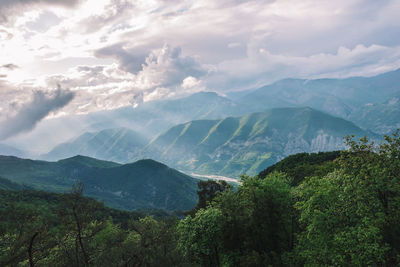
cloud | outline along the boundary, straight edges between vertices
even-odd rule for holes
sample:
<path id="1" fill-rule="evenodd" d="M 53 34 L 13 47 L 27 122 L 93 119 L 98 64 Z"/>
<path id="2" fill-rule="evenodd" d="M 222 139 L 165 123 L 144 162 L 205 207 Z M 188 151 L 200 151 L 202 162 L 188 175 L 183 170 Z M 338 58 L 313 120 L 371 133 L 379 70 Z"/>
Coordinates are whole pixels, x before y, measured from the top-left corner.
<path id="1" fill-rule="evenodd" d="M 2 70 L 7 72 L 12 71 L 19 68 L 20 67 L 14 64 L 10 63 L 9 64 L 5 64 L 1 66 L 0 67 L 0 71 Z M 7 74 L 1 73 L 0 74 L 0 79 L 7 78 L 8 76 Z M 0 85 L 1 87 L 1 82 Z"/>
<path id="2" fill-rule="evenodd" d="M 14 102 L 10 106 L 11 112 L 9 112 L 7 117 L 3 118 L 0 122 L 0 141 L 14 136 L 20 133 L 32 130 L 36 125 L 40 121 L 52 112 L 56 111 L 68 104 L 73 99 L 74 95 L 71 91 L 59 88 L 52 92 L 46 92 L 38 90 L 34 91 L 32 99 L 30 102 L 19 104 Z"/>
<path id="3" fill-rule="evenodd" d="M 396 0 L 335 0 L 304 0 L 300 1 L 286 0 L 208 0 L 198 1 L 156 0 L 152 1 L 110 0 L 55 1 L 47 0 L 5 0 L 0 2 L 0 13 L 9 18 L 10 22 L 0 27 L 0 66 L 10 62 L 21 67 L 12 71 L 3 67 L 0 71 L 0 80 L 10 82 L 18 88 L 31 84 L 30 88 L 54 86 L 58 83 L 76 93 L 76 97 L 63 111 L 70 113 L 88 112 L 119 107 L 200 90 L 213 90 L 221 92 L 251 88 L 267 84 L 282 78 L 345 77 L 352 75 L 372 75 L 399 68 L 400 26 L 400 2 Z M 10 98 L 0 100 L 0 109 L 9 104 Z M 1 94 L 8 90 L 10 96 L 19 92 L 3 87 Z"/>
<path id="4" fill-rule="evenodd" d="M 123 43 L 119 43 L 113 45 L 102 48 L 95 51 L 94 53 L 96 57 L 105 58 L 111 58 L 115 59 L 124 70 L 132 73 L 136 73 L 142 69 L 142 65 L 145 60 L 146 56 L 149 52 L 148 49 L 141 48 L 137 48 L 133 51 L 130 52 L 125 49 Z"/>
<path id="5" fill-rule="evenodd" d="M 129 13 L 135 6 L 133 1 L 125 0 L 112 0 L 106 4 L 103 9 L 102 13 L 92 15 L 83 19 L 79 22 L 85 29 L 86 33 L 94 32 L 105 26 L 116 24 L 125 20 L 125 14 Z"/>
<path id="6" fill-rule="evenodd" d="M 8 64 L 7 64 L 0 66 L 0 68 L 8 69 L 9 70 L 13 70 L 18 68 L 20 67 L 14 64 L 10 63 Z"/>
<path id="7" fill-rule="evenodd" d="M 9 22 L 14 19 L 14 16 L 19 15 L 33 6 L 44 5 L 58 6 L 69 7 L 73 7 L 77 5 L 82 0 L 2 0 L 0 3 L 0 24 Z"/>
<path id="8" fill-rule="evenodd" d="M 164 45 L 161 49 L 151 52 L 142 66 L 142 70 L 136 75 L 141 88 L 168 87 L 173 87 L 181 83 L 186 78 L 190 76 L 198 78 L 206 74 L 207 70 L 193 57 L 182 55 L 182 51 L 180 47 L 172 47 L 168 45 Z"/>
<path id="9" fill-rule="evenodd" d="M 195 92 L 205 89 L 201 79 L 208 74 L 208 69 L 197 61 L 194 57 L 184 56 L 180 47 L 172 47 L 166 44 L 162 47 L 151 51 L 140 64 L 140 70 L 132 69 L 130 59 L 136 62 L 136 58 L 132 56 L 128 56 L 117 64 L 93 66 L 80 66 L 70 69 L 66 74 L 49 76 L 46 80 L 46 86 L 52 87 L 58 84 L 64 87 L 70 88 L 76 92 L 76 96 L 73 102 L 69 107 L 72 112 L 85 113 L 100 110 L 109 109 L 113 109 L 124 106 L 131 105 L 135 106 L 141 103 L 167 97 L 172 97 Z M 119 59 L 120 54 L 112 55 Z M 113 52 L 119 49 L 112 49 Z M 124 53 L 130 54 L 126 50 Z"/>
<path id="10" fill-rule="evenodd" d="M 267 84 L 283 78 L 321 78 L 325 77 L 338 78 L 342 78 L 354 76 L 370 76 L 400 68 L 400 47 L 389 47 L 373 45 L 367 47 L 363 45 L 358 45 L 353 48 L 341 47 L 334 53 L 321 53 L 303 56 L 275 54 L 256 45 L 248 50 L 248 57 L 238 60 L 225 61 L 219 64 L 212 73 L 208 76 L 207 87 L 212 88 L 219 88 L 220 91 L 248 88 L 253 88 Z"/>

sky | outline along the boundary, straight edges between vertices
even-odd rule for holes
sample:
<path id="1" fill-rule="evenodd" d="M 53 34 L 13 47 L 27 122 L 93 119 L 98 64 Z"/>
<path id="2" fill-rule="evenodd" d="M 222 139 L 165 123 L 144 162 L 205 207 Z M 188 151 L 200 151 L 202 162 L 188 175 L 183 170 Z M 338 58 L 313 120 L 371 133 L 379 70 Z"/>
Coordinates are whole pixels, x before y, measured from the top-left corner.
<path id="1" fill-rule="evenodd" d="M 264 1 L 220 0 L 184 1 L 166 0 L 0 0 L 0 126 L 3 130 L 0 139 L 5 139 L 17 132 L 29 131 L 42 119 L 62 115 L 87 113 L 130 105 L 135 107 L 143 102 L 181 96 L 200 91 L 216 91 L 223 95 L 228 92 L 256 88 L 283 78 L 304 78 L 364 76 L 371 76 L 400 68 L 400 0 L 268 0 Z"/>

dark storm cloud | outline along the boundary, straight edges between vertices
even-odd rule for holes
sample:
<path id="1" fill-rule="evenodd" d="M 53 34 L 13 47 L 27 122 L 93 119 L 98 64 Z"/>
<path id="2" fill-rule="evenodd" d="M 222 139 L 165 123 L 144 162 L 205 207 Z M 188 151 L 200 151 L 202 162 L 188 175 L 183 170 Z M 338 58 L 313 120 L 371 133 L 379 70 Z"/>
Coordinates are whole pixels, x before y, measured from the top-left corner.
<path id="1" fill-rule="evenodd" d="M 15 103 L 14 106 L 17 110 L 15 114 L 3 119 L 0 123 L 0 141 L 16 135 L 20 133 L 32 130 L 36 125 L 39 122 L 49 114 L 67 105 L 74 97 L 74 93 L 68 90 L 64 90 L 59 87 L 57 90 L 51 93 L 42 91 L 34 91 L 32 100 L 19 106 Z"/>

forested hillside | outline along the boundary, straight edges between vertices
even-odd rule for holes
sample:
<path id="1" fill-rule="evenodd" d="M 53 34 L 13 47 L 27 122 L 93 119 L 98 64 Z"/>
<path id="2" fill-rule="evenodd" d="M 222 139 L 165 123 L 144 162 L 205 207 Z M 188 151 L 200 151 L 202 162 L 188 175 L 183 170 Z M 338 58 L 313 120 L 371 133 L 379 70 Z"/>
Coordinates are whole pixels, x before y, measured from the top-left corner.
<path id="1" fill-rule="evenodd" d="M 40 161 L 16 158 L 17 157 L 0 156 L 0 176 L 17 183 L 36 189 L 54 192 L 68 192 L 73 184 L 80 181 L 86 184 L 84 194 L 105 202 L 108 206 L 129 210 L 141 208 L 156 208 L 168 210 L 183 210 L 192 208 L 197 200 L 195 187 L 197 180 L 165 165 L 152 160 L 142 160 L 132 163 L 123 165 L 113 162 L 98 160 L 90 157 L 78 156 L 54 162 Z"/>
<path id="2" fill-rule="evenodd" d="M 224 182 L 208 181 L 199 183 L 199 203 L 184 219 L 144 217 L 138 213 L 121 212 L 109 209 L 95 201 L 83 197 L 81 184 L 74 186 L 71 194 L 61 195 L 38 193 L 30 191 L 0 191 L 0 266 L 28 265 L 35 266 L 398 266 L 400 262 L 400 181 L 400 136 L 396 132 L 392 137 L 386 136 L 384 144 L 376 145 L 363 138 L 359 141 L 347 138 L 349 149 L 345 151 L 313 154 L 303 153 L 291 156 L 253 177 L 243 176 L 241 185 L 234 189 Z"/>

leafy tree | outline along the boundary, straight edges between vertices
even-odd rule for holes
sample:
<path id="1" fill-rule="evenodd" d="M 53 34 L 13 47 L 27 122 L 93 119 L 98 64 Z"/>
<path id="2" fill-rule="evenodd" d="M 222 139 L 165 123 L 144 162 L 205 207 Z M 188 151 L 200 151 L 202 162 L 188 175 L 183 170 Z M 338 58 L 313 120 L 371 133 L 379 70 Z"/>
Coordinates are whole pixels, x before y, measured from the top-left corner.
<path id="1" fill-rule="evenodd" d="M 394 133 L 393 137 L 385 137 L 386 142 L 377 146 L 363 137 L 359 142 L 352 140 L 350 136 L 347 140 L 350 149 L 339 159 L 341 169 L 322 177 L 311 177 L 299 187 L 298 194 L 300 201 L 295 205 L 301 213 L 300 222 L 303 228 L 296 250 L 299 257 L 307 265 L 399 265 L 399 238 L 395 233 L 399 233 L 400 209 L 399 159 L 400 145 L 398 133 Z"/>
<path id="2" fill-rule="evenodd" d="M 154 217 L 146 217 L 134 222 L 133 220 L 131 228 L 140 238 L 139 246 L 135 252 L 137 261 L 139 266 L 178 266 L 182 264 L 181 257 L 176 249 L 178 241 L 178 237 L 176 229 L 176 219 L 172 218 L 157 221 Z"/>
<path id="3" fill-rule="evenodd" d="M 97 220 L 103 204 L 89 199 L 83 196 L 83 183 L 79 183 L 75 185 L 74 184 L 70 194 L 64 194 L 63 199 L 64 205 L 63 209 L 59 211 L 59 221 L 63 223 L 59 227 L 60 233 L 58 241 L 62 249 L 59 250 L 60 258 L 65 258 L 65 265 L 80 266 L 90 266 L 94 260 L 94 256 L 92 255 L 96 249 L 96 242 L 94 242 L 94 237 L 103 230 L 106 225 L 105 220 L 101 221 Z"/>
<path id="4" fill-rule="evenodd" d="M 198 184 L 198 202 L 196 206 L 191 210 L 185 213 L 187 214 L 184 215 L 194 215 L 198 210 L 206 208 L 209 203 L 211 203 L 214 198 L 224 192 L 225 192 L 229 191 L 233 189 L 233 187 L 225 181 L 221 180 L 217 181 L 213 180 L 209 180 L 205 181 L 199 181 Z"/>
<path id="5" fill-rule="evenodd" d="M 261 266 L 274 265 L 276 266 L 284 264 L 282 256 L 293 247 L 293 228 L 294 220 L 292 204 L 291 189 L 287 180 L 283 174 L 277 173 L 273 173 L 265 179 L 260 179 L 257 177 L 242 177 L 242 185 L 238 188 L 236 192 L 232 191 L 222 195 L 215 200 L 215 206 L 221 210 L 224 220 L 223 228 L 224 246 L 223 246 L 227 264 L 237 266 Z"/>
<path id="6" fill-rule="evenodd" d="M 338 167 L 338 165 L 335 160 L 341 156 L 342 151 L 332 151 L 330 152 L 308 153 L 300 153 L 289 156 L 260 172 L 258 176 L 263 178 L 270 174 L 274 172 L 284 172 L 288 178 L 292 179 L 290 183 L 293 187 L 299 185 L 306 177 L 317 176 L 321 177 L 331 172 Z"/>
<path id="7" fill-rule="evenodd" d="M 188 216 L 178 224 L 178 231 L 180 235 L 179 242 L 179 247 L 185 257 L 195 264 L 202 266 L 221 266 L 221 262 L 222 256 L 221 252 L 222 248 L 222 237 L 223 217 L 221 212 L 219 209 L 211 207 L 207 209 L 200 209 L 194 217 Z"/>

